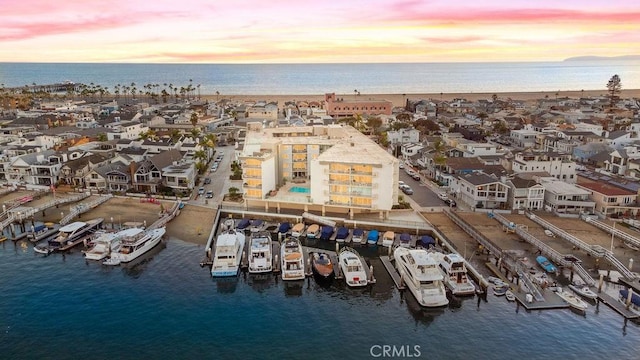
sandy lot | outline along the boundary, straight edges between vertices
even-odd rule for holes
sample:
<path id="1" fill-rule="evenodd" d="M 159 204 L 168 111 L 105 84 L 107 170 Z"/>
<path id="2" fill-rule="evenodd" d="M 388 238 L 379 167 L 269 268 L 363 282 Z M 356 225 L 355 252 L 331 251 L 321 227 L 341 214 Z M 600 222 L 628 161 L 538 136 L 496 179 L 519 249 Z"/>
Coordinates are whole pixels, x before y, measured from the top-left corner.
<path id="1" fill-rule="evenodd" d="M 453 222 L 448 216 L 441 212 L 422 212 L 421 214 L 436 228 L 452 242 L 459 252 L 464 252 L 465 245 L 468 251 L 475 250 L 478 246 L 476 241 Z"/>
<path id="2" fill-rule="evenodd" d="M 177 238 L 184 241 L 204 245 L 207 241 L 215 219 L 216 213 L 215 209 L 192 205 L 187 204 L 181 211 L 180 215 L 173 219 L 167 226 L 167 236 Z"/>

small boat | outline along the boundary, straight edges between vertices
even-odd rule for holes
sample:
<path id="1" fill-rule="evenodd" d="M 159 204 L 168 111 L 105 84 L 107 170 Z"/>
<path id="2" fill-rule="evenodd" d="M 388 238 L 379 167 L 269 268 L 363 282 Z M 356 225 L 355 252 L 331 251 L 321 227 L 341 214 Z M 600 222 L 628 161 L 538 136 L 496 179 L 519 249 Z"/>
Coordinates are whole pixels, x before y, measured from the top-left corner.
<path id="1" fill-rule="evenodd" d="M 635 313 L 639 315 L 640 315 L 640 295 L 633 293 L 631 299 L 629 309 Z M 619 296 L 618 300 L 624 304 L 626 304 L 629 296 L 629 290 L 627 289 L 621 289 L 619 292 Z"/>
<path id="2" fill-rule="evenodd" d="M 544 230 L 545 235 L 549 236 L 550 237 L 555 237 L 554 233 L 551 231 L 547 229 Z"/>
<path id="3" fill-rule="evenodd" d="M 560 289 L 556 290 L 556 294 L 569 304 L 573 308 L 580 311 L 584 311 L 588 308 L 588 304 L 572 292 Z"/>
<path id="4" fill-rule="evenodd" d="M 547 272 L 549 273 L 553 273 L 557 272 L 557 268 L 545 257 L 541 255 L 536 257 L 536 260 L 541 267 Z"/>
<path id="5" fill-rule="evenodd" d="M 48 255 L 53 252 L 53 249 L 48 246 L 49 245 L 43 244 L 41 244 L 34 247 L 34 252 L 41 254 Z"/>
<path id="6" fill-rule="evenodd" d="M 399 235 L 400 246 L 402 247 L 409 248 L 411 244 L 411 235 L 407 233 L 403 233 Z"/>
<path id="7" fill-rule="evenodd" d="M 5 236 L 0 236 L 0 242 L 3 242 L 7 240 L 8 238 Z"/>
<path id="8" fill-rule="evenodd" d="M 363 242 L 364 238 L 364 230 L 357 228 L 353 230 L 352 235 L 352 242 L 355 243 L 359 244 Z"/>
<path id="9" fill-rule="evenodd" d="M 283 234 L 288 232 L 291 228 L 291 224 L 288 222 L 281 222 L 278 228 L 278 233 L 279 233 Z"/>
<path id="10" fill-rule="evenodd" d="M 251 225 L 251 221 L 248 219 L 241 219 L 236 226 L 236 229 L 244 231 L 245 230 Z"/>
<path id="11" fill-rule="evenodd" d="M 367 243 L 371 245 L 377 245 L 379 238 L 379 234 L 378 230 L 372 229 L 374 230 L 370 230 L 367 235 Z"/>
<path id="12" fill-rule="evenodd" d="M 382 244 L 383 246 L 388 247 L 392 246 L 395 240 L 395 233 L 392 231 L 386 231 L 383 235 L 383 240 Z"/>
<path id="13" fill-rule="evenodd" d="M 336 233 L 336 242 L 341 242 L 339 243 L 345 242 L 349 234 L 349 229 L 345 227 L 339 227 Z"/>
<path id="14" fill-rule="evenodd" d="M 597 294 L 591 290 L 588 286 L 579 286 L 574 284 L 570 284 L 568 287 L 577 294 L 585 298 L 592 299 L 597 299 Z"/>
<path id="15" fill-rule="evenodd" d="M 344 277 L 346 284 L 350 287 L 359 287 L 366 286 L 368 282 L 364 268 L 365 265 L 355 250 L 348 247 L 343 247 L 338 256 L 339 260 L 339 265 Z"/>
<path id="16" fill-rule="evenodd" d="M 37 242 L 48 237 L 52 235 L 58 231 L 59 227 L 50 223 L 46 224 L 43 224 L 35 226 L 32 226 L 31 231 L 27 233 L 27 238 L 32 242 Z"/>
<path id="17" fill-rule="evenodd" d="M 517 299 L 516 298 L 514 294 L 511 290 L 507 290 L 505 294 L 505 297 L 509 302 L 513 302 Z"/>
<path id="18" fill-rule="evenodd" d="M 306 237 L 310 239 L 316 239 L 320 237 L 320 226 L 316 224 L 311 224 L 307 229 L 306 233 Z"/>
<path id="19" fill-rule="evenodd" d="M 329 240 L 333 234 L 334 232 L 334 226 L 324 225 L 322 228 L 320 236 L 320 239 L 325 240 Z"/>
<path id="20" fill-rule="evenodd" d="M 334 271 L 333 264 L 328 254 L 321 252 L 313 252 L 312 255 L 312 270 L 314 274 L 322 278 L 328 278 L 334 275 Z"/>
<path id="21" fill-rule="evenodd" d="M 112 251 L 117 251 L 120 245 L 120 241 L 117 233 L 109 232 L 104 232 L 95 233 L 95 237 L 91 241 L 92 246 L 85 253 L 85 258 L 88 260 L 101 260 L 109 256 Z"/>
<path id="22" fill-rule="evenodd" d="M 305 228 L 305 224 L 303 223 L 296 223 L 291 230 L 291 236 L 296 237 L 296 238 L 302 236 L 303 233 Z"/>
<path id="23" fill-rule="evenodd" d="M 216 239 L 213 263 L 211 269 L 211 273 L 213 277 L 222 277 L 237 276 L 239 269 L 245 242 L 245 236 L 241 231 L 233 230 L 227 230 L 219 235 Z"/>
<path id="24" fill-rule="evenodd" d="M 283 280 L 303 280 L 305 277 L 304 267 L 303 250 L 299 240 L 293 237 L 286 240 L 284 244 L 281 247 L 281 275 Z"/>
<path id="25" fill-rule="evenodd" d="M 251 232 L 258 232 L 264 229 L 265 223 L 263 220 L 259 219 L 256 219 L 251 222 L 250 231 Z"/>
<path id="26" fill-rule="evenodd" d="M 252 233 L 250 241 L 249 252 L 249 273 L 263 273 L 272 271 L 272 242 L 270 233 L 263 231 L 262 232 Z"/>
<path id="27" fill-rule="evenodd" d="M 502 285 L 494 285 L 493 290 L 494 295 L 497 296 L 505 296 L 507 291 L 511 288 L 506 284 Z"/>
<path id="28" fill-rule="evenodd" d="M 428 235 L 424 235 L 422 236 L 421 236 L 417 243 L 417 246 L 421 247 L 424 249 L 428 249 L 436 246 L 436 242 L 434 238 Z"/>

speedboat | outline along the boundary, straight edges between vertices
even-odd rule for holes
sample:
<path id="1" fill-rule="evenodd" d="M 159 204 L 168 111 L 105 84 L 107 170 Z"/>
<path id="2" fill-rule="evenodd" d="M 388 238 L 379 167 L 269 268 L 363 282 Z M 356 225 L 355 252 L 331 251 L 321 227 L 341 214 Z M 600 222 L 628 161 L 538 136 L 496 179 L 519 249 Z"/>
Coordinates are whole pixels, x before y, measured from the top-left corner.
<path id="1" fill-rule="evenodd" d="M 560 289 L 556 290 L 556 294 L 569 304 L 573 308 L 580 311 L 585 311 L 588 307 L 587 303 L 577 296 L 573 292 Z"/>
<path id="2" fill-rule="evenodd" d="M 299 240 L 294 237 L 287 239 L 281 247 L 281 275 L 283 280 L 302 280 L 305 278 L 304 265 L 303 250 Z"/>
<path id="3" fill-rule="evenodd" d="M 223 277 L 236 276 L 238 273 L 243 250 L 244 250 L 245 236 L 241 231 L 235 230 L 227 230 L 219 235 L 216 240 L 215 247 L 215 251 L 211 271 L 212 277 Z"/>
<path id="4" fill-rule="evenodd" d="M 249 254 L 249 273 L 263 273 L 272 271 L 272 243 L 270 234 L 265 231 L 254 233 L 253 232 L 250 239 Z"/>
<path id="5" fill-rule="evenodd" d="M 250 231 L 251 233 L 260 231 L 264 229 L 265 225 L 264 221 L 260 219 L 256 219 L 251 222 Z"/>
<path id="6" fill-rule="evenodd" d="M 420 305 L 424 307 L 438 307 L 447 305 L 449 302 L 443 282 L 443 276 L 438 267 L 436 259 L 424 249 L 416 249 L 412 250 L 402 247 L 397 247 L 394 252 L 395 265 L 405 283 Z"/>
<path id="7" fill-rule="evenodd" d="M 296 238 L 302 236 L 303 233 L 305 228 L 305 224 L 303 223 L 296 223 L 291 230 L 291 236 L 296 237 Z"/>
<path id="8" fill-rule="evenodd" d="M 316 239 L 320 237 L 320 226 L 316 224 L 311 224 L 307 229 L 306 233 L 306 237 L 310 239 Z"/>
<path id="9" fill-rule="evenodd" d="M 377 230 L 373 229 L 375 230 L 370 230 L 367 235 L 367 243 L 371 245 L 377 245 L 379 238 L 379 234 L 378 230 Z"/>
<path id="10" fill-rule="evenodd" d="M 31 231 L 27 234 L 27 238 L 32 242 L 37 242 L 46 238 L 52 235 L 58 231 L 58 227 L 50 223 L 46 223 L 48 224 L 43 224 L 35 226 L 32 226 Z"/>
<path id="11" fill-rule="evenodd" d="M 251 221 L 248 219 L 244 219 L 244 218 L 240 220 L 236 226 L 236 229 L 244 231 L 245 230 L 251 225 Z"/>
<path id="12" fill-rule="evenodd" d="M 410 234 L 406 233 L 402 233 L 399 237 L 400 245 L 402 247 L 409 248 L 411 244 L 411 238 Z"/>
<path id="13" fill-rule="evenodd" d="M 629 309 L 635 313 L 639 315 L 640 315 L 640 295 L 636 294 L 637 293 L 632 293 L 631 300 L 629 305 Z M 629 290 L 627 289 L 621 289 L 619 292 L 619 296 L 618 300 L 624 304 L 626 304 L 629 296 Z"/>
<path id="14" fill-rule="evenodd" d="M 469 279 L 466 267 L 466 262 L 463 257 L 456 253 L 446 254 L 435 252 L 433 254 L 439 261 L 439 267 L 443 274 L 445 284 L 451 291 L 453 295 L 473 295 L 476 289 L 472 282 Z"/>
<path id="15" fill-rule="evenodd" d="M 425 235 L 421 236 L 416 245 L 425 249 L 428 249 L 436 246 L 436 242 L 434 238 L 428 235 Z"/>
<path id="16" fill-rule="evenodd" d="M 364 234 L 365 236 L 364 230 L 357 228 L 353 230 L 352 235 L 352 242 L 358 244 L 362 243 L 364 239 Z"/>
<path id="17" fill-rule="evenodd" d="M 146 230 L 139 228 L 132 228 L 120 231 L 117 236 L 120 238 L 120 246 L 118 250 L 111 253 L 110 257 L 102 264 L 109 265 L 117 265 L 121 263 L 125 263 L 130 262 L 144 254 L 160 243 L 162 237 L 166 231 L 166 227 L 155 228 L 157 229 Z"/>
<path id="18" fill-rule="evenodd" d="M 90 249 L 85 252 L 85 258 L 88 260 L 101 260 L 107 257 L 110 253 L 114 251 L 118 251 L 120 245 L 120 241 L 117 233 L 109 232 L 100 232 L 96 234 L 95 238 L 91 240 L 92 245 Z"/>
<path id="19" fill-rule="evenodd" d="M 333 264 L 329 255 L 325 253 L 321 252 L 313 252 L 312 255 L 312 270 L 315 275 L 321 278 L 327 279 L 332 276 L 334 272 Z"/>
<path id="20" fill-rule="evenodd" d="M 322 228 L 320 236 L 321 240 L 329 240 L 333 234 L 334 232 L 334 226 L 324 225 Z"/>
<path id="21" fill-rule="evenodd" d="M 547 272 L 549 273 L 553 273 L 557 272 L 557 268 L 545 257 L 541 255 L 536 257 L 536 260 L 541 267 Z"/>
<path id="22" fill-rule="evenodd" d="M 336 233 L 336 237 L 335 240 L 340 243 L 345 242 L 349 234 L 349 229 L 345 227 L 339 227 Z"/>
<path id="23" fill-rule="evenodd" d="M 344 276 L 346 284 L 350 287 L 359 287 L 366 286 L 368 283 L 367 277 L 364 268 L 365 265 L 355 250 L 345 246 L 340 252 L 338 256 L 339 264 L 341 270 Z"/>
<path id="24" fill-rule="evenodd" d="M 515 294 L 510 290 L 507 290 L 505 294 L 505 299 L 506 297 L 507 301 L 512 302 L 516 300 Z"/>
<path id="25" fill-rule="evenodd" d="M 383 240 L 382 245 L 386 247 L 391 247 L 393 244 L 395 240 L 395 233 L 392 231 L 386 231 L 383 235 Z"/>
<path id="26" fill-rule="evenodd" d="M 502 284 L 497 284 L 493 286 L 493 292 L 495 296 L 505 296 L 507 292 L 510 288 L 508 284 L 504 283 Z"/>
<path id="27" fill-rule="evenodd" d="M 281 222 L 278 228 L 278 233 L 283 234 L 287 233 L 291 228 L 291 226 L 289 222 Z"/>
<path id="28" fill-rule="evenodd" d="M 592 299 L 597 299 L 597 294 L 591 290 L 588 286 L 579 286 L 574 284 L 570 284 L 568 287 L 577 294 L 585 298 Z"/>

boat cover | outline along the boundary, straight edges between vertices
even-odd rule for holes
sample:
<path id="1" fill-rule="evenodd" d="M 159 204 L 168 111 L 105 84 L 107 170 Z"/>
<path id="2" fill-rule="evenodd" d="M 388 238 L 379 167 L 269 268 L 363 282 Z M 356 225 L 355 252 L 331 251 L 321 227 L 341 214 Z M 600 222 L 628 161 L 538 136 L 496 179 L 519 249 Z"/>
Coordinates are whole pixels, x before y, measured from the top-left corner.
<path id="1" fill-rule="evenodd" d="M 285 233 L 290 230 L 291 226 L 289 222 L 283 222 L 279 225 L 278 232 L 281 233 Z"/>
<path id="2" fill-rule="evenodd" d="M 634 305 L 639 306 L 640 306 L 640 295 L 633 293 L 632 296 L 631 301 Z M 626 300 L 628 296 L 628 289 L 621 289 L 620 292 L 620 296 L 622 300 L 626 302 Z"/>
<path id="3" fill-rule="evenodd" d="M 349 232 L 348 228 L 344 227 L 339 227 L 341 228 L 338 228 L 336 236 L 337 239 L 346 239 L 347 235 L 348 237 Z"/>
<path id="4" fill-rule="evenodd" d="M 356 228 L 356 229 L 353 230 L 353 236 L 362 236 L 364 233 L 365 232 L 361 229 Z"/>
<path id="5" fill-rule="evenodd" d="M 247 228 L 250 224 L 251 223 L 249 219 L 243 219 L 237 224 L 236 228 L 242 230 Z"/>
<path id="6" fill-rule="evenodd" d="M 422 247 L 427 248 L 431 246 L 435 246 L 436 244 L 435 239 L 432 237 L 427 235 L 423 235 L 420 239 L 420 244 L 421 242 Z"/>
<path id="7" fill-rule="evenodd" d="M 33 228 L 33 230 L 34 232 L 38 232 L 43 230 L 47 228 L 47 226 L 46 226 L 42 224 L 43 225 L 38 225 Z"/>
<path id="8" fill-rule="evenodd" d="M 263 220 L 260 219 L 256 219 L 252 221 L 251 224 L 254 227 L 258 227 L 262 226 L 263 222 L 264 224 Z"/>
<path id="9" fill-rule="evenodd" d="M 370 240 L 378 240 L 379 234 L 377 230 L 372 230 L 370 231 L 369 231 L 367 239 Z"/>
<path id="10" fill-rule="evenodd" d="M 400 236 L 400 241 L 406 242 L 410 242 L 411 240 L 411 236 L 407 233 L 402 233 Z"/>
<path id="11" fill-rule="evenodd" d="M 321 234 L 321 238 L 324 239 L 328 239 L 332 235 L 334 231 L 334 227 L 332 226 L 326 226 L 326 225 L 322 227 Z"/>

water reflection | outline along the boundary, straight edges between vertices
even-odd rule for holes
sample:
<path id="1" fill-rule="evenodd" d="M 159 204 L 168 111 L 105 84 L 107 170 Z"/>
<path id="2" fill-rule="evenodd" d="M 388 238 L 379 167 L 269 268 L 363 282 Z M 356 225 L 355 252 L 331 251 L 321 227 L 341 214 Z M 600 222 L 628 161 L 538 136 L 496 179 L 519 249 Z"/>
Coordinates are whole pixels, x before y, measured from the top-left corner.
<path id="1" fill-rule="evenodd" d="M 154 256 L 161 252 L 162 250 L 166 248 L 166 244 L 163 240 L 159 244 L 144 254 L 138 257 L 130 262 L 120 264 L 124 273 L 132 277 L 137 278 L 141 275 L 148 266 L 148 264 L 152 261 Z"/>
<path id="2" fill-rule="evenodd" d="M 270 288 L 275 284 L 274 277 L 274 273 L 250 274 L 245 272 L 242 275 L 245 282 L 254 290 L 259 293 L 265 292 L 266 290 Z"/>
<path id="3" fill-rule="evenodd" d="M 214 281 L 216 285 L 216 292 L 223 294 L 231 294 L 236 291 L 239 280 L 239 276 L 234 276 L 232 277 L 212 277 L 212 281 Z"/>
<path id="4" fill-rule="evenodd" d="M 297 297 L 302 296 L 305 283 L 305 281 L 303 280 L 299 280 L 295 281 L 282 281 L 285 293 L 285 296 L 290 297 Z"/>
<path id="5" fill-rule="evenodd" d="M 446 307 L 432 308 L 427 308 L 420 306 L 415 298 L 410 291 L 405 291 L 401 293 L 401 297 L 407 305 L 407 307 L 410 313 L 415 320 L 417 322 L 428 325 L 432 323 L 438 316 L 444 314 Z"/>

